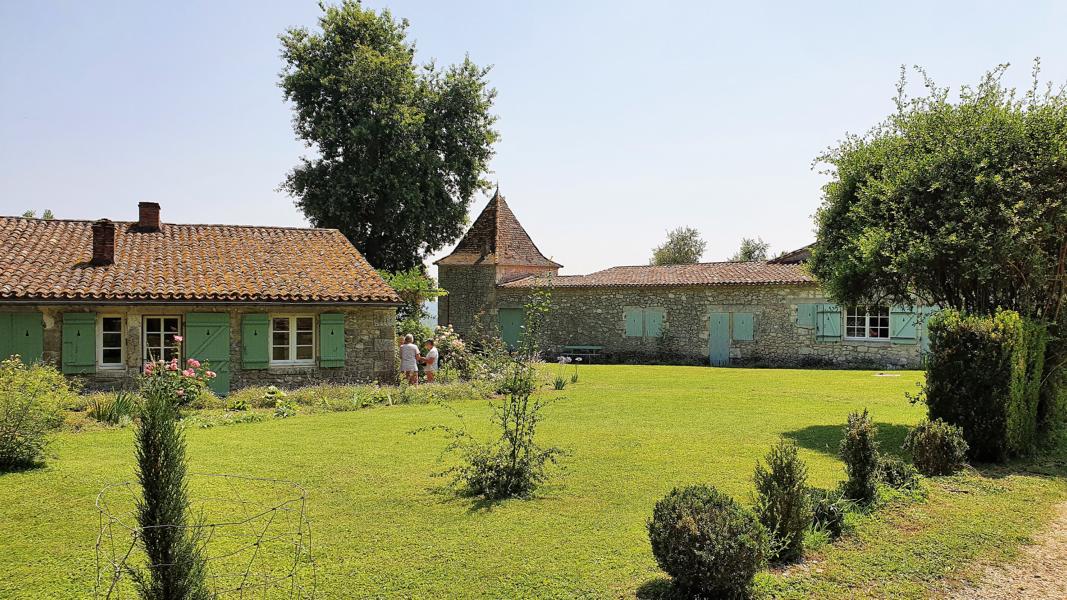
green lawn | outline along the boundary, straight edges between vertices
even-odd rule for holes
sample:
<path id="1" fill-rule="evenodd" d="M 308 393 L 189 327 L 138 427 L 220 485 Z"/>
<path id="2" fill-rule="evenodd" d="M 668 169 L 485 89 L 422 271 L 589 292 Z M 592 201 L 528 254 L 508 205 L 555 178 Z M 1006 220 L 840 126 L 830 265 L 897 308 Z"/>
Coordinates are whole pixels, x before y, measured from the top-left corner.
<path id="1" fill-rule="evenodd" d="M 191 470 L 297 480 L 309 493 L 319 597 L 655 597 L 670 591 L 651 555 L 644 526 L 654 502 L 675 485 L 707 481 L 748 503 L 754 463 L 781 434 L 799 442 L 814 485 L 833 486 L 844 474 L 834 453 L 847 412 L 868 407 L 880 426 L 884 448 L 897 450 L 908 426 L 920 420 L 924 409 L 908 404 L 903 392 L 914 391 L 919 372 L 902 372 L 883 378 L 871 372 L 719 369 L 686 367 L 584 366 L 580 382 L 562 392 L 544 391 L 563 398 L 548 409 L 542 432 L 544 443 L 563 446 L 572 453 L 536 499 L 483 506 L 442 490 L 443 480 L 435 477 L 444 440 L 434 433 L 409 435 L 413 429 L 457 420 L 447 409 L 430 405 L 385 406 L 344 413 L 301 415 L 289 419 L 188 431 Z M 759 577 L 759 592 L 766 597 L 924 597 L 953 580 L 973 575 L 975 562 L 1008 557 L 1046 518 L 1053 503 L 1067 496 L 1067 468 L 1056 462 L 1034 473 L 1020 466 L 932 482 L 928 501 L 885 508 L 873 516 L 855 519 L 856 531 L 837 543 L 814 552 L 805 565 Z M 129 479 L 134 471 L 131 429 L 60 434 L 46 469 L 0 475 L 0 597 L 65 598 L 83 596 L 92 591 L 97 520 L 94 499 L 104 484 Z M 452 404 L 473 428 L 486 430 L 487 404 L 479 400 Z"/>

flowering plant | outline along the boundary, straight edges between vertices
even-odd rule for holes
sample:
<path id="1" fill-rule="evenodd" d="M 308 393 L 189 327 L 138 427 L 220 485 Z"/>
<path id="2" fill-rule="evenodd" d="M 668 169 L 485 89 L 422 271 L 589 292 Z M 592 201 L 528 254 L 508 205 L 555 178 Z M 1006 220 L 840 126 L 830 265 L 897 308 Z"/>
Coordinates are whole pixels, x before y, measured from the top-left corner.
<path id="1" fill-rule="evenodd" d="M 161 360 L 152 361 L 145 364 L 140 380 L 142 395 L 146 397 L 151 394 L 159 394 L 172 400 L 176 406 L 183 406 L 195 401 L 207 388 L 207 382 L 216 376 L 215 372 L 211 371 L 207 364 L 190 357 L 183 366 L 175 357 L 169 361 Z M 174 340 L 180 345 L 183 337 L 175 335 Z"/>

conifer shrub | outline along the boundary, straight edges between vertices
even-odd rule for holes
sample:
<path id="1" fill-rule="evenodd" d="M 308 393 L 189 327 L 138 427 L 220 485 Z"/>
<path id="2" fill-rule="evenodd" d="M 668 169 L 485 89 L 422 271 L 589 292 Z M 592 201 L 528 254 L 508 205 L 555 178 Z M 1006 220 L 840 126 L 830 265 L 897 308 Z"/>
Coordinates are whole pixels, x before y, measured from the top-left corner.
<path id="1" fill-rule="evenodd" d="M 913 462 L 918 471 L 927 476 L 950 475 L 962 469 L 966 463 L 968 444 L 961 429 L 940 419 L 922 421 L 907 434 L 903 448 L 911 453 Z"/>
<path id="2" fill-rule="evenodd" d="M 914 466 L 897 457 L 891 456 L 881 456 L 879 459 L 879 472 L 880 480 L 886 485 L 894 489 L 904 491 L 917 489 L 919 481 L 919 473 Z"/>
<path id="3" fill-rule="evenodd" d="M 694 485 L 672 491 L 655 505 L 652 516 L 647 524 L 652 550 L 658 564 L 687 595 L 694 597 L 723 598 L 743 598 L 749 594 L 755 574 L 766 565 L 770 549 L 769 534 L 754 514 L 711 486 Z"/>
<path id="4" fill-rule="evenodd" d="M 1015 311 L 999 310 L 992 316 L 969 315 L 953 310 L 944 310 L 932 317 L 929 323 L 931 350 L 926 362 L 926 380 L 924 395 L 930 420 L 941 419 L 962 428 L 972 459 L 994 461 L 1028 453 L 1036 441 L 1045 353 L 1048 337 L 1045 325 L 1023 318 Z"/>
<path id="5" fill-rule="evenodd" d="M 756 491 L 755 512 L 760 522 L 770 534 L 771 544 L 770 558 L 775 560 L 790 561 L 801 558 L 804 548 L 804 534 L 811 524 L 812 515 L 807 487 L 807 467 L 799 457 L 796 445 L 783 439 L 773 446 L 765 458 L 766 465 L 757 462 L 754 477 Z"/>
<path id="6" fill-rule="evenodd" d="M 879 458 L 877 436 L 877 428 L 870 418 L 868 412 L 865 408 L 862 413 L 854 412 L 849 414 L 839 452 L 841 458 L 845 464 L 847 479 L 843 486 L 843 492 L 847 498 L 860 502 L 871 502 L 876 498 L 879 475 Z"/>

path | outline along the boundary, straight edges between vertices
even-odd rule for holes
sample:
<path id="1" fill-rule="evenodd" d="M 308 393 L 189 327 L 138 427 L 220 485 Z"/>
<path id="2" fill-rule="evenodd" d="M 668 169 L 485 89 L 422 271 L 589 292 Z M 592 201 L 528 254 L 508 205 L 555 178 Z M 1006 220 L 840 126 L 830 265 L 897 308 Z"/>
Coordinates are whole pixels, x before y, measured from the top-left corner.
<path id="1" fill-rule="evenodd" d="M 1056 514 L 1048 529 L 1034 537 L 1034 544 L 1022 547 L 1020 559 L 1010 564 L 989 567 L 979 584 L 965 588 L 950 596 L 951 600 L 1067 600 L 1067 503 L 1061 503 L 1056 508 Z"/>

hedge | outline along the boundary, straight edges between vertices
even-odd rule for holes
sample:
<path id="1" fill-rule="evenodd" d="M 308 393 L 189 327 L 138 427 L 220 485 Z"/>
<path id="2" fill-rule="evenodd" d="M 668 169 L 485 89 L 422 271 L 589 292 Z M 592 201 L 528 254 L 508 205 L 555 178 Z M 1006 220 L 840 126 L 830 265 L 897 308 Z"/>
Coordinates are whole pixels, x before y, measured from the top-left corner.
<path id="1" fill-rule="evenodd" d="M 1048 337 L 1047 328 L 1042 324 L 1022 317 L 1014 311 L 998 310 L 994 316 L 969 315 L 953 310 L 944 310 L 931 318 L 928 327 L 930 334 L 930 353 L 926 361 L 926 400 L 931 421 L 939 418 L 962 428 L 974 459 L 986 461 L 1002 460 L 1008 456 L 1025 454 L 1033 447 L 1038 427 L 1038 410 L 1045 353 Z"/>

